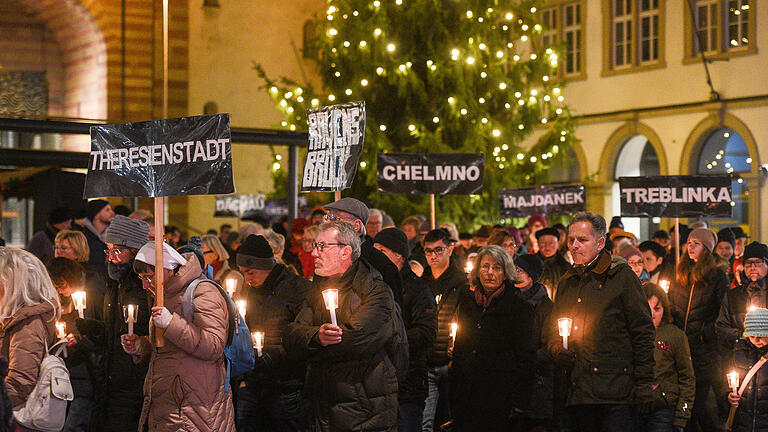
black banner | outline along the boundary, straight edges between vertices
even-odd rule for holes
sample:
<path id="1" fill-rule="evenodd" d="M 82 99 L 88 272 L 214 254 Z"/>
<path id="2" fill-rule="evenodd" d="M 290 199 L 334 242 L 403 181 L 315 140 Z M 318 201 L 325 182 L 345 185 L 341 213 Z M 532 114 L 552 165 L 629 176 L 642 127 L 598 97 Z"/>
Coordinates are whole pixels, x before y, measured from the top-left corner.
<path id="1" fill-rule="evenodd" d="M 402 153 L 383 153 L 378 155 L 378 191 L 392 193 L 421 194 L 476 194 L 482 192 L 485 158 L 483 154 L 472 154 L 450 153 L 441 154 L 431 153 L 408 154 Z"/>
<path id="2" fill-rule="evenodd" d="M 90 130 L 92 146 L 83 197 L 151 197 L 189 195 L 226 194 L 235 192 L 233 179 L 230 123 L 229 114 L 209 115 L 120 124 L 92 126 Z"/>
<path id="3" fill-rule="evenodd" d="M 301 191 L 338 191 L 351 187 L 362 151 L 365 131 L 365 102 L 357 102 L 317 108 L 308 110 L 308 124 L 309 142 L 301 184 Z"/>
<path id="4" fill-rule="evenodd" d="M 500 190 L 500 213 L 502 218 L 525 217 L 535 214 L 554 215 L 566 215 L 586 210 L 585 201 L 585 185 L 546 185 L 536 187 L 514 188 Z"/>
<path id="5" fill-rule="evenodd" d="M 289 215 L 289 210 L 288 199 L 284 198 L 280 199 L 266 200 L 264 194 L 242 194 L 216 197 L 216 206 L 214 217 L 229 217 L 246 218 L 256 216 L 263 216 L 269 219 Z M 308 212 L 305 196 L 298 196 L 299 215 Z"/>
<path id="6" fill-rule="evenodd" d="M 621 215 L 629 217 L 697 217 L 701 216 L 722 217 L 731 217 L 732 210 L 731 177 L 727 175 L 712 176 L 695 175 L 687 176 L 619 177 L 621 201 Z"/>

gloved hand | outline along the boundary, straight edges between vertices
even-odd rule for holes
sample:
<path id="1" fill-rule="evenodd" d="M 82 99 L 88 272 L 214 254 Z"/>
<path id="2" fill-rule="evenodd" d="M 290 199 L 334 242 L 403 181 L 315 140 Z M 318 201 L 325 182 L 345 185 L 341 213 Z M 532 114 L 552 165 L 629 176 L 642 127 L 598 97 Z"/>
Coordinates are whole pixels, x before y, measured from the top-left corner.
<path id="1" fill-rule="evenodd" d="M 154 323 L 156 327 L 164 329 L 168 327 L 172 319 L 173 315 L 164 307 L 160 307 L 156 306 L 152 308 L 152 316 Z"/>
<path id="2" fill-rule="evenodd" d="M 635 389 L 635 404 L 639 413 L 642 414 L 647 414 L 653 411 L 655 407 L 656 403 L 656 399 L 654 395 L 654 390 L 653 386 L 649 385 L 638 385 Z"/>

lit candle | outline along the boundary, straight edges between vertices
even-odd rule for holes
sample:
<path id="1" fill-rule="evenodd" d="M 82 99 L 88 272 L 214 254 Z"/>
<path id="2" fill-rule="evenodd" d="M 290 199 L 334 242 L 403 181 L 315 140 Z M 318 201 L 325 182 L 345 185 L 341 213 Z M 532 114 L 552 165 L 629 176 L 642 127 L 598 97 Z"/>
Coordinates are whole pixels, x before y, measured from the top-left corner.
<path id="1" fill-rule="evenodd" d="M 451 330 L 450 335 L 453 341 L 455 342 L 456 337 L 458 328 L 458 323 L 454 322 L 452 323 L 451 324 Z"/>
<path id="2" fill-rule="evenodd" d="M 738 394 L 739 379 L 739 375 L 737 371 L 732 371 L 727 374 L 727 378 L 729 386 L 731 387 L 734 394 Z"/>
<path id="3" fill-rule="evenodd" d="M 241 315 L 244 320 L 245 318 L 247 309 L 247 305 L 245 300 L 239 300 L 235 303 L 238 309 L 238 313 Z"/>
<path id="4" fill-rule="evenodd" d="M 86 295 L 85 291 L 76 291 L 71 294 L 75 309 L 78 311 L 79 318 L 84 319 L 83 311 L 86 307 Z"/>
<path id="5" fill-rule="evenodd" d="M 56 321 L 55 326 L 57 330 L 57 337 L 60 339 L 65 339 L 66 337 L 66 323 Z"/>
<path id="6" fill-rule="evenodd" d="M 473 261 L 468 259 L 465 266 L 465 273 L 471 273 L 473 269 Z"/>
<path id="7" fill-rule="evenodd" d="M 263 343 L 264 337 L 264 333 L 259 331 L 257 331 L 252 333 L 252 337 L 254 342 L 254 347 L 257 351 L 258 356 L 261 357 L 262 355 Z"/>
<path id="8" fill-rule="evenodd" d="M 748 309 L 748 312 L 754 311 L 752 310 L 759 308 L 755 305 L 750 305 Z"/>
<path id="9" fill-rule="evenodd" d="M 435 296 L 435 300 L 437 304 L 439 304 L 441 300 L 442 296 L 443 295 L 439 294 Z"/>
<path id="10" fill-rule="evenodd" d="M 236 290 L 236 285 L 237 283 L 235 279 L 231 278 L 227 278 L 225 281 L 226 286 L 226 290 L 230 297 L 232 299 Z"/>
<path id="11" fill-rule="evenodd" d="M 337 325 L 337 323 L 335 311 L 338 307 L 338 289 L 325 289 L 322 293 L 326 307 L 329 311 L 331 316 L 331 322 L 333 325 Z"/>
<path id="12" fill-rule="evenodd" d="M 123 307 L 125 321 L 127 322 L 128 326 L 128 335 L 133 335 L 133 329 L 134 325 L 137 321 L 138 305 L 129 304 L 124 306 Z"/>
<path id="13" fill-rule="evenodd" d="M 572 321 L 570 318 L 558 318 L 559 335 L 563 337 L 563 346 L 566 351 L 568 348 L 568 337 L 570 336 Z"/>
<path id="14" fill-rule="evenodd" d="M 667 280 L 660 280 L 659 283 L 660 286 L 665 293 L 668 293 L 669 291 L 670 286 L 670 282 Z"/>

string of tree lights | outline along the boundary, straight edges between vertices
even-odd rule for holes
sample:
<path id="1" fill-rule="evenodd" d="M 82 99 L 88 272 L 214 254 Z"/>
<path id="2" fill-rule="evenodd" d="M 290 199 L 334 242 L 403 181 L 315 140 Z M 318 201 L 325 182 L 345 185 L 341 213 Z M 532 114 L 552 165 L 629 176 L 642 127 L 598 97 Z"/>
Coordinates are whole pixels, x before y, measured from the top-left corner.
<path id="1" fill-rule="evenodd" d="M 439 199 L 438 214 L 461 223 L 470 222 L 465 210 L 469 204 L 476 210 L 471 216 L 473 223 L 487 223 L 498 219 L 498 189 L 503 188 L 545 183 L 551 162 L 564 155 L 574 139 L 571 120 L 558 75 L 560 46 L 542 46 L 540 15 L 542 1 L 476 0 L 472 1 L 358 0 L 329 0 L 324 11 L 317 19 L 314 39 L 306 49 L 313 53 L 322 83 L 321 88 L 284 78 L 273 78 L 259 65 L 255 66 L 268 92 L 283 114 L 282 127 L 291 130 L 306 130 L 306 110 L 312 107 L 359 100 L 366 101 L 367 124 L 364 152 L 351 194 L 378 206 L 402 211 L 396 218 L 425 210 L 426 197 L 377 194 L 376 154 L 381 152 L 484 153 L 486 158 L 483 194 L 475 196 L 447 196 Z M 278 195 L 287 180 L 276 153 L 272 168 Z M 531 136 L 537 137 L 534 145 L 523 148 L 522 143 Z"/>

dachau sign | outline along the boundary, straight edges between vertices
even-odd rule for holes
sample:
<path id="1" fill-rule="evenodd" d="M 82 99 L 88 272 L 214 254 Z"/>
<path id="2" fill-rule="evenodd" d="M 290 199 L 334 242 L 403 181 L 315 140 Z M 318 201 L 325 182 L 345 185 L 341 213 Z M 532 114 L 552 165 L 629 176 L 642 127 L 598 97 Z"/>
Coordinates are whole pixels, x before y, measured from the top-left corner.
<path id="1" fill-rule="evenodd" d="M 731 190 L 732 180 L 729 175 L 708 176 L 700 175 L 687 176 L 619 177 L 621 201 L 621 216 L 648 217 L 696 217 L 700 216 L 731 217 L 732 209 L 732 194 Z"/>

